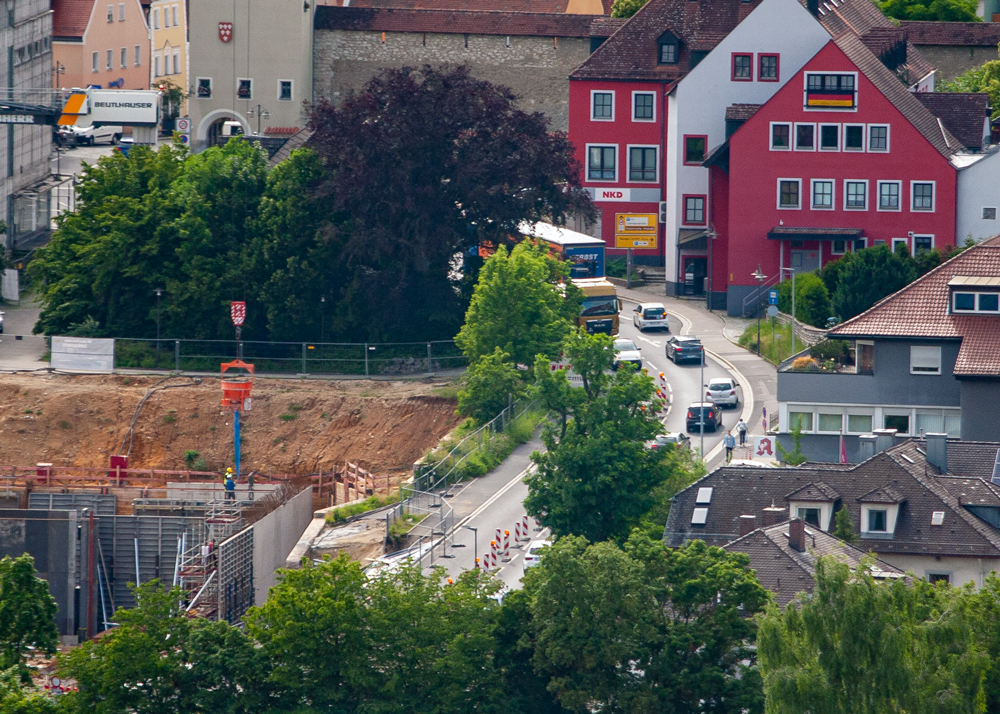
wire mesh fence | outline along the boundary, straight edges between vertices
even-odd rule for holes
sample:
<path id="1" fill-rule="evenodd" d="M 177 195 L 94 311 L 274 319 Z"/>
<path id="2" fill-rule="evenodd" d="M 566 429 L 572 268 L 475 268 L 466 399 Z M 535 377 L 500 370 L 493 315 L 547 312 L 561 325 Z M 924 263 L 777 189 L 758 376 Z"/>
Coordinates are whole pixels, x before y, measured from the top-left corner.
<path id="1" fill-rule="evenodd" d="M 254 364 L 256 374 L 328 374 L 365 376 L 423 374 L 467 366 L 467 359 L 452 340 L 408 343 L 344 343 L 266 342 L 226 340 L 147 339 L 116 338 L 114 349 L 114 369 L 155 369 L 185 372 L 217 372 L 221 362 L 239 358 Z"/>

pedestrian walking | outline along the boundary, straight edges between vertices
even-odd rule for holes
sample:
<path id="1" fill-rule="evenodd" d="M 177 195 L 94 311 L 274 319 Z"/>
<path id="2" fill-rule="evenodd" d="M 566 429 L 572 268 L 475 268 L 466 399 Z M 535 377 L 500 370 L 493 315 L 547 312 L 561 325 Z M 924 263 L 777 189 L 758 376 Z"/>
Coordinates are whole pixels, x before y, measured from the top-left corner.
<path id="1" fill-rule="evenodd" d="M 740 447 L 745 446 L 748 428 L 748 426 L 744 420 L 740 418 L 736 426 L 736 429 L 739 435 L 739 443 Z"/>
<path id="2" fill-rule="evenodd" d="M 731 461 L 733 450 L 736 444 L 736 439 L 729 430 L 722 440 L 726 451 L 726 460 L 727 462 Z"/>

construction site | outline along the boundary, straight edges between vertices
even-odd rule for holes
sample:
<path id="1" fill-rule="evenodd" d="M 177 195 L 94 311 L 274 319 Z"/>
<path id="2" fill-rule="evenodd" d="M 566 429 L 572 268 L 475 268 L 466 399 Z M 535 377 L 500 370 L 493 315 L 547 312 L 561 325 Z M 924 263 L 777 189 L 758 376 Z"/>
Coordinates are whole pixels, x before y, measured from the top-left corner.
<path id="1" fill-rule="evenodd" d="M 182 589 L 185 607 L 192 615 L 237 623 L 251 605 L 261 604 L 316 510 L 392 491 L 412 473 L 412 465 L 456 425 L 455 402 L 441 382 L 335 382 L 254 379 L 252 403 L 233 390 L 219 403 L 223 379 L 121 377 L 25 373 L 4 376 L 0 395 L 0 556 L 30 553 L 58 605 L 57 628 L 68 645 L 112 627 L 115 609 L 135 606 L 133 587 L 153 580 Z M 236 476 L 228 489 L 223 474 L 236 463 Z"/>

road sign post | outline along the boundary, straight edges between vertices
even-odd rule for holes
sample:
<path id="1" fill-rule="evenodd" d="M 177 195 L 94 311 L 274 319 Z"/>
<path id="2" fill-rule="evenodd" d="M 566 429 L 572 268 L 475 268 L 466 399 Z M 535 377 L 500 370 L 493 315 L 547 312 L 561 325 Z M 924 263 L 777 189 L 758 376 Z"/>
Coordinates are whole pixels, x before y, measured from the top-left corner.
<path id="1" fill-rule="evenodd" d="M 241 327 L 245 321 L 246 313 L 246 303 L 243 301 L 233 301 L 231 304 L 231 318 L 235 329 L 235 333 L 237 344 L 237 352 L 236 359 L 243 359 L 241 336 Z"/>

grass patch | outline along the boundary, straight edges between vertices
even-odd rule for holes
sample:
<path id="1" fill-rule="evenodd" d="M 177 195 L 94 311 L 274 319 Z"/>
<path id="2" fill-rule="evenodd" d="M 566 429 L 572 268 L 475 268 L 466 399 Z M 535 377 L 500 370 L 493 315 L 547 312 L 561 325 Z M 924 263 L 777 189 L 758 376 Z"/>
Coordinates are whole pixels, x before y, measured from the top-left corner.
<path id="1" fill-rule="evenodd" d="M 525 443 L 531 439 L 539 423 L 545 417 L 542 411 L 529 411 L 516 418 L 508 427 L 506 432 L 484 442 L 482 448 L 478 448 L 479 441 L 470 439 L 466 444 L 468 450 L 464 459 L 457 452 L 453 457 L 458 464 L 450 479 L 454 481 L 463 481 L 484 475 L 504 461 L 516 446 Z M 440 468 L 435 478 L 441 478 L 451 467 L 451 460 Z"/>
<path id="2" fill-rule="evenodd" d="M 289 406 L 289 410 L 291 413 L 295 413 L 299 412 L 302 408 L 302 406 L 297 404 L 293 404 Z"/>
<path id="3" fill-rule="evenodd" d="M 419 515 L 407 513 L 392 523 L 389 528 L 389 537 L 395 540 L 406 534 L 426 518 L 428 514 Z"/>
<path id="4" fill-rule="evenodd" d="M 457 399 L 461 386 L 458 382 L 450 383 L 431 389 L 431 393 L 436 396 L 448 399 Z"/>
<path id="5" fill-rule="evenodd" d="M 164 424 L 168 424 L 172 423 L 176 421 L 176 410 L 170 410 L 170 412 L 163 417 L 162 420 Z"/>
<path id="6" fill-rule="evenodd" d="M 71 424 L 67 421 L 63 420 L 58 422 L 58 426 L 62 429 L 63 429 L 67 430 L 71 428 Z"/>
<path id="7" fill-rule="evenodd" d="M 279 415 L 279 419 L 283 421 L 292 421 L 297 419 L 297 414 L 286 414 L 288 413 Z"/>
<path id="8" fill-rule="evenodd" d="M 769 362 L 776 365 L 791 355 L 791 324 L 775 322 L 773 334 L 771 320 L 760 320 L 760 355 Z M 753 352 L 757 352 L 757 323 L 751 323 L 745 330 L 738 340 L 739 345 Z M 799 347 L 806 347 L 803 342 Z"/>
<path id="9" fill-rule="evenodd" d="M 341 523 L 354 516 L 392 504 L 399 501 L 399 491 L 385 495 L 374 495 L 369 497 L 362 501 L 348 504 L 327 512 L 326 517 L 326 522 L 330 524 Z"/>

